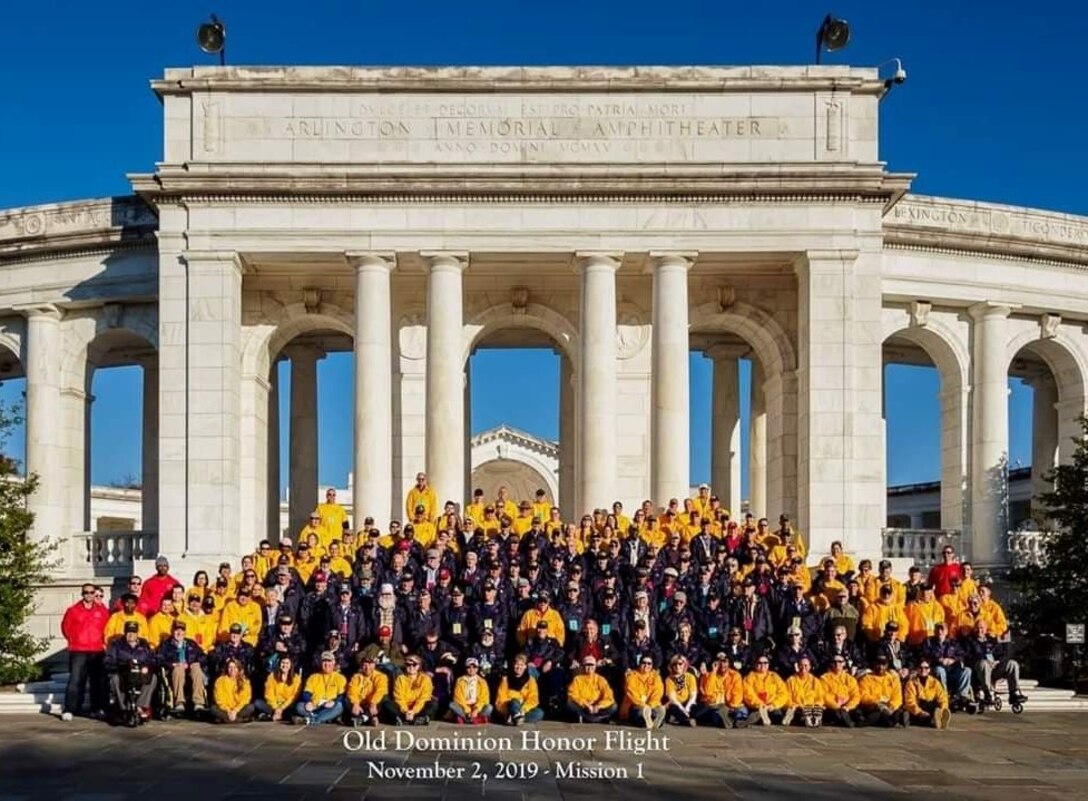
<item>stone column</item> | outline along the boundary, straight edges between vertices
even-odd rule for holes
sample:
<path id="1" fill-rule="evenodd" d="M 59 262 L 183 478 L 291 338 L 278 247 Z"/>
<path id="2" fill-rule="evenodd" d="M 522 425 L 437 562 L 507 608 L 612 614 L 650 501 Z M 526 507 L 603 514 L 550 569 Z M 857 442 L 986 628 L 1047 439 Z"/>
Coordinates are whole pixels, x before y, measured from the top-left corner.
<path id="1" fill-rule="evenodd" d="M 266 501 L 267 505 L 266 520 L 266 537 L 276 546 L 281 535 L 280 507 L 281 503 L 280 477 L 279 368 L 279 359 L 272 364 L 269 380 L 267 424 L 267 456 Z"/>
<path id="2" fill-rule="evenodd" d="M 353 522 L 357 530 L 365 516 L 373 516 L 377 522 L 389 520 L 392 491 L 392 382 L 391 272 L 395 266 L 395 255 L 391 253 L 348 253 L 347 258 L 355 270 L 354 411 Z"/>
<path id="3" fill-rule="evenodd" d="M 472 491 L 471 434 L 471 409 L 472 405 L 471 382 L 471 368 L 470 359 L 466 359 L 464 372 L 463 429 L 463 493 L 466 500 L 458 502 L 460 510 L 463 514 L 463 506 L 470 500 Z"/>
<path id="4" fill-rule="evenodd" d="M 748 468 L 749 510 L 758 518 L 768 515 L 767 502 L 767 410 L 764 392 L 764 373 L 757 361 L 753 360 L 751 370 L 749 436 L 749 463 Z"/>
<path id="5" fill-rule="evenodd" d="M 60 327 L 61 311 L 52 304 L 22 309 L 27 316 L 26 369 L 26 422 L 25 429 L 27 474 L 37 474 L 40 482 L 37 490 L 28 500 L 29 510 L 35 514 L 32 536 L 36 539 L 67 537 L 65 514 L 65 487 L 59 479 L 65 462 L 61 421 L 61 367 L 63 359 Z"/>
<path id="6" fill-rule="evenodd" d="M 318 348 L 302 345 L 294 345 L 285 350 L 291 359 L 290 420 L 289 534 L 293 539 L 302 527 L 307 524 L 310 513 L 316 508 L 318 501 L 318 438 L 317 403 L 317 361 L 325 356 Z"/>
<path id="7" fill-rule="evenodd" d="M 665 503 L 671 497 L 684 498 L 690 494 L 690 451 L 688 275 L 696 253 L 651 253 L 652 293 L 651 492 L 656 503 Z"/>
<path id="8" fill-rule="evenodd" d="M 711 487 L 735 519 L 741 514 L 741 454 L 740 429 L 739 358 L 747 354 L 749 348 L 745 345 L 718 344 L 706 350 L 706 354 L 713 362 L 712 396 L 711 477 Z"/>
<path id="9" fill-rule="evenodd" d="M 581 354 L 580 385 L 578 395 L 578 473 L 579 485 L 576 508 L 579 514 L 594 508 L 610 507 L 614 499 L 617 436 L 616 419 L 616 272 L 621 264 L 618 254 L 584 252 L 576 254 L 576 265 L 581 274 Z"/>
<path id="10" fill-rule="evenodd" d="M 158 451 L 159 431 L 159 369 L 156 357 L 149 357 L 142 361 L 143 387 L 142 451 L 141 460 L 142 473 L 141 488 L 141 530 L 157 532 L 159 527 L 159 455 Z"/>
<path id="11" fill-rule="evenodd" d="M 971 556 L 977 567 L 992 568 L 1006 562 L 1007 514 L 1008 361 L 1006 348 L 1008 340 L 1007 321 L 1012 309 L 1008 306 L 983 302 L 971 306 L 968 310 L 972 318 L 972 384 L 973 400 L 971 513 Z"/>
<path id="12" fill-rule="evenodd" d="M 1056 407 L 1058 400 L 1058 390 L 1053 377 L 1048 371 L 1031 379 L 1030 383 L 1034 391 L 1033 403 L 1032 456 L 1031 468 L 1032 512 L 1042 512 L 1046 510 L 1039 501 L 1042 494 L 1052 490 L 1052 483 L 1046 480 L 1046 475 L 1056 466 L 1059 440 L 1058 431 L 1058 413 Z"/>
<path id="13" fill-rule="evenodd" d="M 448 499 L 464 506 L 464 443 L 465 431 L 464 414 L 463 273 L 468 265 L 467 253 L 433 252 L 422 254 L 427 268 L 426 416 L 426 468 L 441 505 Z"/>
<path id="14" fill-rule="evenodd" d="M 574 468 L 575 450 L 575 419 L 576 415 L 575 394 L 575 377 L 570 359 L 560 353 L 559 406 L 559 496 L 556 500 L 561 510 L 564 520 L 573 520 L 577 512 L 575 506 L 575 473 Z"/>

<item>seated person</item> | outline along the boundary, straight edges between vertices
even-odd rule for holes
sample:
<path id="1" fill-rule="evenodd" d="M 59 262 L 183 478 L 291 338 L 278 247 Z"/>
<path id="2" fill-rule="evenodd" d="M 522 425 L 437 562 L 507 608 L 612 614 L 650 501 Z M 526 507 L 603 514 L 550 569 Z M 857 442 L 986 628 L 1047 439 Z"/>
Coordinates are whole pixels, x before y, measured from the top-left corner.
<path id="1" fill-rule="evenodd" d="M 683 655 L 675 655 L 669 660 L 668 674 L 664 681 L 664 701 L 666 705 L 666 720 L 676 725 L 697 726 L 693 711 L 697 698 L 697 689 L 695 676 L 689 669 L 689 663 Z"/>
<path id="2" fill-rule="evenodd" d="M 849 728 L 855 726 L 854 713 L 860 702 L 860 688 L 857 680 L 850 671 L 847 657 L 838 653 L 831 658 L 830 669 L 821 677 L 824 693 L 823 699 L 825 710 L 825 716 L 829 722 Z"/>
<path id="3" fill-rule="evenodd" d="M 453 699 L 450 704 L 449 711 L 455 722 L 461 724 L 469 723 L 477 725 L 482 725 L 487 723 L 493 711 L 493 707 L 490 702 L 490 692 L 486 681 L 479 673 L 479 661 L 472 656 L 465 660 L 465 674 L 456 680 L 453 691 Z"/>
<path id="4" fill-rule="evenodd" d="M 948 694 L 941 682 L 932 674 L 932 665 L 928 658 L 923 657 L 919 662 L 917 674 L 907 681 L 905 695 L 904 706 L 912 724 L 927 725 L 939 729 L 947 728 L 951 719 Z"/>
<path id="5" fill-rule="evenodd" d="M 256 709 L 252 702 L 252 688 L 238 661 L 230 658 L 225 665 L 225 673 L 216 679 L 213 689 L 212 719 L 216 723 L 230 723 L 247 722 L 252 719 Z"/>
<path id="6" fill-rule="evenodd" d="M 583 672 L 573 678 L 568 690 L 567 712 L 576 722 L 605 722 L 616 712 L 617 708 L 612 690 L 605 679 L 596 673 L 597 664 L 595 656 L 587 655 L 582 662 Z"/>
<path id="7" fill-rule="evenodd" d="M 755 669 L 744 678 L 744 704 L 760 724 L 767 726 L 782 722 L 789 699 L 787 687 L 779 675 L 770 671 L 770 659 L 764 654 L 755 659 Z"/>
<path id="8" fill-rule="evenodd" d="M 140 625 L 135 621 L 129 620 L 123 623 L 122 636 L 113 638 L 106 650 L 104 660 L 104 667 L 108 674 L 112 700 L 118 709 L 125 709 L 125 700 L 120 672 L 136 668 L 142 676 L 143 685 L 137 703 L 140 717 L 145 720 L 150 719 L 152 711 L 151 706 L 158 680 L 152 670 L 156 660 L 147 640 L 140 637 Z"/>
<path id="9" fill-rule="evenodd" d="M 265 682 L 263 699 L 258 699 L 255 703 L 255 708 L 260 718 L 265 720 L 280 721 L 288 719 L 298 700 L 301 688 L 301 676 L 297 670 L 294 658 L 288 653 L 281 653 L 277 658 L 274 671 L 269 674 Z"/>
<path id="10" fill-rule="evenodd" d="M 642 656 L 637 669 L 629 670 L 625 676 L 624 697 L 620 709 L 620 718 L 635 722 L 641 722 L 646 729 L 660 728 L 666 719 L 666 710 L 662 703 L 664 690 L 662 679 L 654 668 L 653 657 L 647 653 Z"/>
<path id="11" fill-rule="evenodd" d="M 501 721 L 517 727 L 524 722 L 535 723 L 542 719 L 544 714 L 539 705 L 539 691 L 535 680 L 529 672 L 526 654 L 516 654 L 508 671 L 503 677 L 499 685 L 496 698 L 496 711 Z"/>
<path id="12" fill-rule="evenodd" d="M 938 679 L 952 698 L 957 699 L 970 710 L 973 700 L 970 695 L 971 673 L 963 664 L 963 654 L 959 644 L 948 636 L 948 626 L 944 623 L 937 623 L 934 628 L 934 634 L 923 643 L 922 654 L 929 660 L 934 677 Z"/>
<path id="13" fill-rule="evenodd" d="M 346 679 L 337 668 L 337 655 L 330 651 L 323 651 L 320 656 L 320 670 L 309 676 L 305 683 L 301 698 L 295 708 L 296 716 L 293 722 L 299 725 L 318 725 L 335 721 L 343 714 L 343 698 L 346 687 Z"/>
<path id="14" fill-rule="evenodd" d="M 786 683 L 790 698 L 789 705 L 783 718 L 783 725 L 789 726 L 798 714 L 805 727 L 820 727 L 824 712 L 823 686 L 812 672 L 812 660 L 806 656 L 798 660 L 795 674 L 789 677 Z"/>
<path id="15" fill-rule="evenodd" d="M 1019 666 L 1017 661 L 1009 658 L 999 658 L 999 642 L 989 634 L 989 622 L 984 619 L 978 619 L 975 624 L 975 629 L 973 635 L 965 639 L 962 644 L 966 664 L 970 667 L 986 704 L 993 703 L 994 681 L 1004 678 L 1008 684 L 1009 699 L 1011 703 L 1023 703 L 1027 698 L 1019 691 Z"/>
<path id="16" fill-rule="evenodd" d="M 375 655 L 360 653 L 358 657 L 359 671 L 352 677 L 347 686 L 346 695 L 349 715 L 353 726 L 377 726 L 381 704 L 387 698 L 389 691 L 389 680 L 386 674 L 377 669 Z"/>
<path id="17" fill-rule="evenodd" d="M 437 704 L 433 699 L 434 689 L 432 680 L 421 670 L 422 660 L 417 654 L 408 654 L 404 661 L 404 672 L 395 679 L 392 695 L 383 700 L 382 710 L 390 721 L 398 725 L 427 725 L 436 712 Z"/>
<path id="18" fill-rule="evenodd" d="M 173 700 L 173 713 L 184 714 L 187 701 L 191 702 L 194 713 L 202 712 L 206 707 L 206 680 L 203 668 L 204 654 L 202 650 L 193 639 L 187 637 L 187 623 L 179 618 L 173 623 L 171 635 L 158 649 L 158 664 L 165 670 L 167 679 L 170 683 Z"/>
<path id="19" fill-rule="evenodd" d="M 710 671 L 701 676 L 699 682 L 699 704 L 695 711 L 696 718 L 702 725 L 712 725 L 721 728 L 746 727 L 748 714 L 743 702 L 743 680 L 739 672 L 732 668 L 729 654 L 723 651 L 717 654 Z"/>
<path id="20" fill-rule="evenodd" d="M 901 724 L 906 725 L 903 707 L 902 684 L 899 676 L 889 670 L 889 662 L 885 656 L 877 656 L 874 662 L 873 671 L 863 676 L 859 683 L 860 699 L 858 710 L 860 720 L 867 725 L 879 725 L 887 727 L 893 727 Z"/>

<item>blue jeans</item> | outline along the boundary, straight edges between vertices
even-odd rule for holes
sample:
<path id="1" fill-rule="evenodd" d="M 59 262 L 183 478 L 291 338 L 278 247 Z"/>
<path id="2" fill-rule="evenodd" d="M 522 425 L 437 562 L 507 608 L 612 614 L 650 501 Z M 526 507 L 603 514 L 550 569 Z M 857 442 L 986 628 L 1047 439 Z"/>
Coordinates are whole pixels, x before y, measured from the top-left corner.
<path id="1" fill-rule="evenodd" d="M 536 723 L 543 719 L 545 713 L 541 708 L 537 707 L 527 712 L 522 713 L 522 705 L 520 700 L 511 700 L 508 705 L 508 715 L 511 722 L 513 717 L 519 714 L 523 714 L 523 721 L 527 723 Z"/>
<path id="2" fill-rule="evenodd" d="M 602 708 L 597 713 L 591 713 L 585 708 L 572 701 L 568 700 L 567 705 L 567 712 L 575 722 L 581 718 L 584 722 L 600 723 L 604 722 L 611 718 L 616 712 L 617 708 L 615 704 Z"/>
<path id="3" fill-rule="evenodd" d="M 449 705 L 449 711 L 453 716 L 463 718 L 469 721 L 472 716 L 465 711 L 455 702 L 451 702 Z M 489 720 L 493 711 L 493 706 L 488 704 L 478 713 Z"/>
<path id="4" fill-rule="evenodd" d="M 305 702 L 300 701 L 296 705 L 295 710 L 296 714 L 306 719 L 315 724 L 322 724 L 334 721 L 340 718 L 343 713 L 343 706 L 341 701 L 337 700 L 332 706 L 316 708 L 311 712 L 305 709 Z"/>
<path id="5" fill-rule="evenodd" d="M 957 664 L 947 667 L 935 663 L 932 667 L 932 672 L 944 686 L 950 697 L 958 697 L 965 698 L 969 696 L 971 673 L 961 665 Z"/>
<path id="6" fill-rule="evenodd" d="M 263 699 L 259 699 L 254 702 L 254 706 L 257 712 L 262 715 L 272 716 L 275 710 Z M 292 716 L 293 712 L 293 708 L 289 706 L 284 708 L 281 714 L 281 719 L 286 720 Z"/>

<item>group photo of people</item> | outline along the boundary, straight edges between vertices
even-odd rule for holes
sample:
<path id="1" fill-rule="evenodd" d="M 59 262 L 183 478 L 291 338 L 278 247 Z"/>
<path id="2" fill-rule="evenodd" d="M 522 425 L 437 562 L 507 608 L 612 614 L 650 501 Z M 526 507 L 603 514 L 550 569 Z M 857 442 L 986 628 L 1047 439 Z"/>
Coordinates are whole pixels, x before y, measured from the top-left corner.
<path id="1" fill-rule="evenodd" d="M 762 726 L 949 726 L 954 712 L 978 713 L 1001 705 L 994 683 L 1004 679 L 1010 704 L 1022 708 L 1018 664 L 1009 654 L 1009 624 L 990 587 L 947 545 L 939 563 L 898 580 L 889 561 L 854 560 L 838 542 L 816 559 L 786 514 L 772 522 L 749 513 L 734 517 L 705 484 L 693 496 L 627 510 L 618 502 L 568 522 L 540 489 L 532 499 L 510 499 L 504 486 L 493 499 L 476 489 L 469 504 L 442 503 L 422 472 L 406 495 L 404 521 L 350 520 L 332 488 L 301 530 L 208 571 L 178 577 L 166 556 L 157 557 L 153 576 L 132 576 L 121 594 L 89 583 L 62 618 L 70 669 L 62 719 L 85 715 L 132 727 L 153 719 L 191 718 L 225 724 L 265 721 L 299 725 L 422 726 L 438 721 L 470 726 L 490 723 L 517 726 L 549 719 L 581 723 L 732 728 Z"/>

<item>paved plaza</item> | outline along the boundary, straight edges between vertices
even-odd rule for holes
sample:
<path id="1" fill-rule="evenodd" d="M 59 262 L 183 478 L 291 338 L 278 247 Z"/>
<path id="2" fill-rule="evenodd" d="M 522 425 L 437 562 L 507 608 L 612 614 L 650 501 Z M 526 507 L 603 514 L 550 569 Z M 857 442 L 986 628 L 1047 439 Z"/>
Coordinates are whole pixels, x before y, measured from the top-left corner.
<path id="1" fill-rule="evenodd" d="M 564 752 L 464 752 L 436 757 L 445 769 L 462 767 L 468 776 L 475 761 L 491 779 L 434 780 L 369 777 L 370 763 L 385 762 L 385 769 L 434 766 L 435 753 L 347 751 L 343 743 L 345 727 L 306 728 L 267 724 L 226 727 L 185 722 L 153 723 L 134 731 L 81 720 L 66 724 L 45 715 L 4 718 L 0 758 L 0 799 L 122 799 L 208 801 L 213 798 L 491 798 L 500 799 L 605 798 L 736 798 L 879 799 L 914 795 L 955 799 L 1088 798 L 1088 720 L 1080 713 L 1028 712 L 1022 715 L 956 716 L 949 733 L 926 730 L 758 730 L 736 731 L 666 729 L 670 746 L 668 753 Z M 629 779 L 556 779 L 557 766 L 574 762 L 593 768 L 600 761 L 608 768 L 627 768 Z M 546 722 L 534 728 L 546 736 L 602 736 L 621 727 L 578 727 Z M 496 779 L 496 763 L 510 759 L 524 766 L 534 762 L 541 773 L 534 779 Z M 466 729 L 440 723 L 412 734 L 433 737 L 464 733 Z M 493 726 L 472 732 L 520 739 L 521 732 Z M 391 740 L 397 730 L 383 729 Z M 636 778 L 641 761 L 644 779 Z"/>

